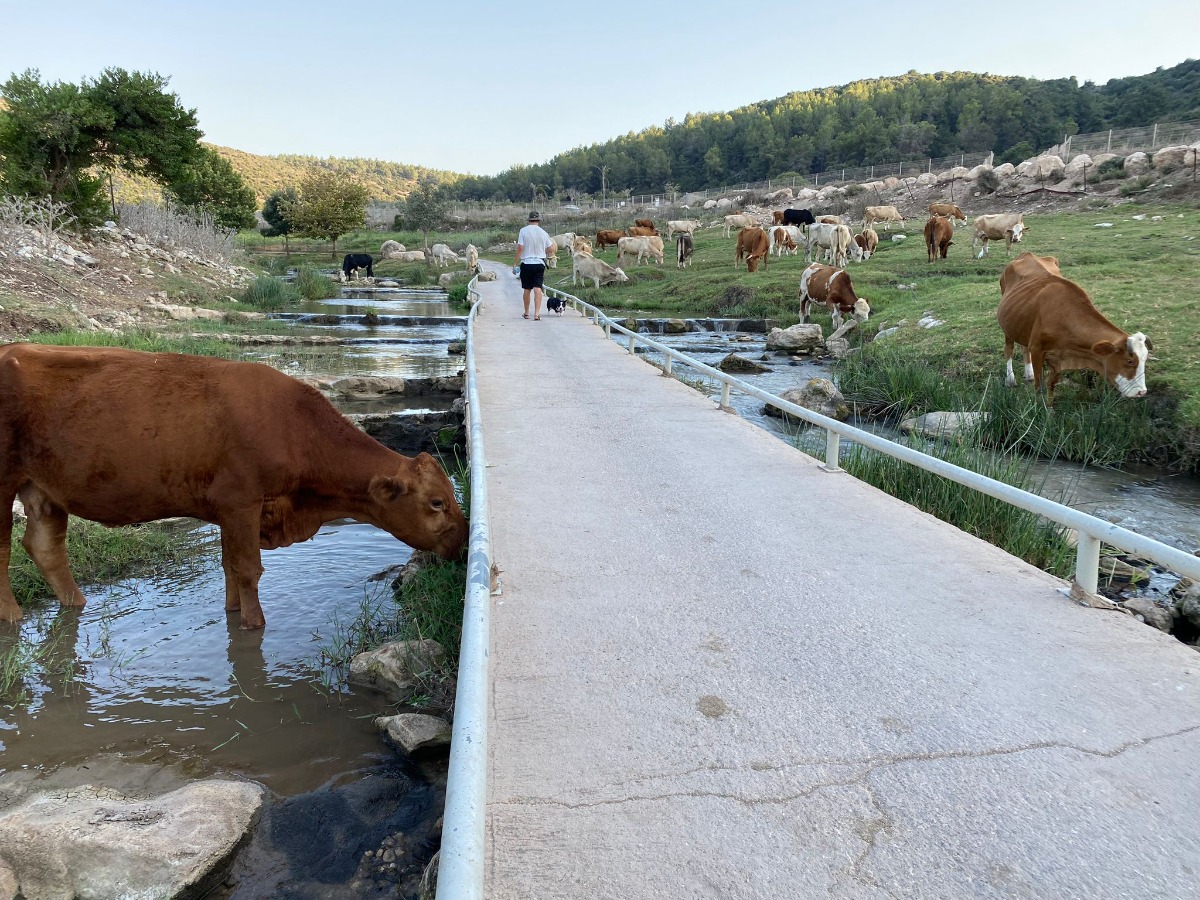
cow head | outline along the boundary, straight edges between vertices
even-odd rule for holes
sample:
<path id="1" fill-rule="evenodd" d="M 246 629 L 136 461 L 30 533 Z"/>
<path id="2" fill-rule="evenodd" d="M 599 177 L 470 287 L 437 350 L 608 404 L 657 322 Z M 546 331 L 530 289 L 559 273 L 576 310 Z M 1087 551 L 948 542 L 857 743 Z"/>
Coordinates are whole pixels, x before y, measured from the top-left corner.
<path id="1" fill-rule="evenodd" d="M 853 317 L 863 323 L 869 319 L 870 311 L 870 307 L 866 299 L 860 297 L 855 301 L 853 309 Z"/>
<path id="2" fill-rule="evenodd" d="M 1013 243 L 1020 243 L 1022 240 L 1022 236 L 1027 227 L 1022 223 L 1015 223 L 1009 231 Z"/>
<path id="3" fill-rule="evenodd" d="M 395 474 L 374 476 L 367 487 L 372 509 L 371 522 L 414 548 L 433 551 L 448 559 L 457 558 L 468 536 L 468 526 L 455 496 L 454 487 L 439 464 L 427 453 L 421 453 L 413 460 L 403 460 Z"/>
<path id="4" fill-rule="evenodd" d="M 617 267 L 610 272 L 602 276 L 602 283 L 606 284 L 613 283 L 621 283 L 629 281 L 628 277 L 621 268 Z"/>
<path id="5" fill-rule="evenodd" d="M 1103 365 L 1106 379 L 1124 398 L 1141 398 L 1147 393 L 1145 381 L 1145 365 L 1149 351 L 1153 349 L 1151 341 L 1142 333 L 1138 332 L 1128 337 L 1124 342 L 1116 343 L 1108 341 L 1101 341 L 1094 345 L 1092 350 Z"/>

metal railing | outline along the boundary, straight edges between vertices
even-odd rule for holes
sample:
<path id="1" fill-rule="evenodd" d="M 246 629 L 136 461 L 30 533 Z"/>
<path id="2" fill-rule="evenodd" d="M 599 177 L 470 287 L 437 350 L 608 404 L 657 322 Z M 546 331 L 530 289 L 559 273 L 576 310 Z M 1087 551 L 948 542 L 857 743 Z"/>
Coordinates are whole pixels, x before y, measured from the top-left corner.
<path id="1" fill-rule="evenodd" d="M 639 343 L 665 355 L 663 375 L 672 375 L 675 360 L 722 383 L 721 408 L 728 408 L 732 389 L 754 397 L 794 417 L 826 430 L 825 471 L 839 473 L 839 440 L 844 437 L 870 449 L 886 454 L 1069 528 L 1078 532 L 1075 583 L 1089 596 L 1097 594 L 1101 543 L 1105 543 L 1154 562 L 1174 572 L 1195 580 L 1200 580 L 1200 558 L 1106 521 L 878 436 L 787 401 L 695 360 L 682 353 L 628 329 L 606 316 L 599 308 L 563 291 L 547 287 L 547 293 L 561 297 L 602 327 L 610 338 L 613 330 L 628 337 L 628 352 L 632 354 Z"/>
<path id="2" fill-rule="evenodd" d="M 1075 155 L 1083 153 L 1091 154 L 1110 152 L 1123 155 L 1138 150 L 1152 151 L 1167 146 L 1192 144 L 1200 139 L 1200 122 L 1178 122 L 1174 123 L 1158 123 L 1149 126 L 1110 130 L 1099 132 L 1064 136 L 1063 143 L 1047 150 L 1042 155 L 1058 155 L 1067 163 Z"/>
<path id="3" fill-rule="evenodd" d="M 466 372 L 470 466 L 470 530 L 463 623 L 436 897 L 440 900 L 483 900 L 484 890 L 485 833 L 490 600 L 491 592 L 491 552 L 485 456 L 474 359 L 474 324 L 480 307 L 476 276 L 468 283 L 468 297 L 473 302 L 467 325 Z"/>

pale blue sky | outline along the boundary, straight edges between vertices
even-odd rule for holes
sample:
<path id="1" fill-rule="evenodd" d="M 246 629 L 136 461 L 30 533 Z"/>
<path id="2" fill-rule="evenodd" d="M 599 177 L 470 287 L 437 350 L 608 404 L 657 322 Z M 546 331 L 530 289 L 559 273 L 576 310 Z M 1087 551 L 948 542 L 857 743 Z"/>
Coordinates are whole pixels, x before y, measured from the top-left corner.
<path id="1" fill-rule="evenodd" d="M 581 2 L 375 4 L 300 0 L 287 3 L 217 0 L 202 3 L 0 0 L 0 79 L 33 66 L 47 80 L 77 81 L 110 66 L 165 74 L 184 105 L 196 109 L 206 140 L 254 153 L 378 158 L 478 174 L 493 174 L 516 163 L 539 163 L 560 152 L 696 113 L 725 110 L 787 93 L 909 71 L 965 70 L 1042 78 L 1073 76 L 1099 83 L 1176 64 L 1200 53 L 1199 0 L 1150 0 L 1132 5 L 1105 0 L 939 4 L 902 2 L 778 3 L 705 2 L 640 4 Z"/>

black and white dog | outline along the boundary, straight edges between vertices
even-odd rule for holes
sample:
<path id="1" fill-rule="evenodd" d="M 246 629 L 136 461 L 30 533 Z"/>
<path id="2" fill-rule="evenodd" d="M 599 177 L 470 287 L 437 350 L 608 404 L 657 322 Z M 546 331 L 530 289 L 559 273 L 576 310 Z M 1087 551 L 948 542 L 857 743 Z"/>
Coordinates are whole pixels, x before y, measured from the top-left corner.
<path id="1" fill-rule="evenodd" d="M 564 312 L 566 307 L 566 301 L 560 298 L 548 297 L 546 299 L 547 312 L 554 312 L 561 316 Z"/>

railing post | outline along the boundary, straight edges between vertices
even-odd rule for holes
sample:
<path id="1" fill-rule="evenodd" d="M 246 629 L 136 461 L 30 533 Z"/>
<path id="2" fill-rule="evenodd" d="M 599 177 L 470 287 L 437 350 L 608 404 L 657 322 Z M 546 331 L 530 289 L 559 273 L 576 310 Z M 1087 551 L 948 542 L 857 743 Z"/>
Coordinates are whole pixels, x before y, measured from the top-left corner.
<path id="1" fill-rule="evenodd" d="M 840 436 L 837 431 L 827 430 L 827 437 L 824 469 L 828 472 L 838 472 L 842 471 L 839 466 Z"/>
<path id="2" fill-rule="evenodd" d="M 668 354 L 665 358 L 665 363 L 663 373 L 666 376 L 672 376 L 673 372 L 673 358 Z"/>
<path id="3" fill-rule="evenodd" d="M 630 333 L 628 344 L 628 351 L 631 355 L 635 352 L 636 336 Z"/>
<path id="4" fill-rule="evenodd" d="M 1075 579 L 1078 586 L 1089 594 L 1096 594 L 1098 589 L 1098 572 L 1101 542 L 1098 538 L 1077 530 L 1077 553 Z"/>
<path id="5" fill-rule="evenodd" d="M 722 392 L 720 405 L 721 409 L 730 409 L 730 386 L 728 382 L 723 382 Z"/>
<path id="6" fill-rule="evenodd" d="M 605 333 L 606 338 L 611 338 L 611 326 L 609 321 L 606 319 L 603 325 Z"/>

